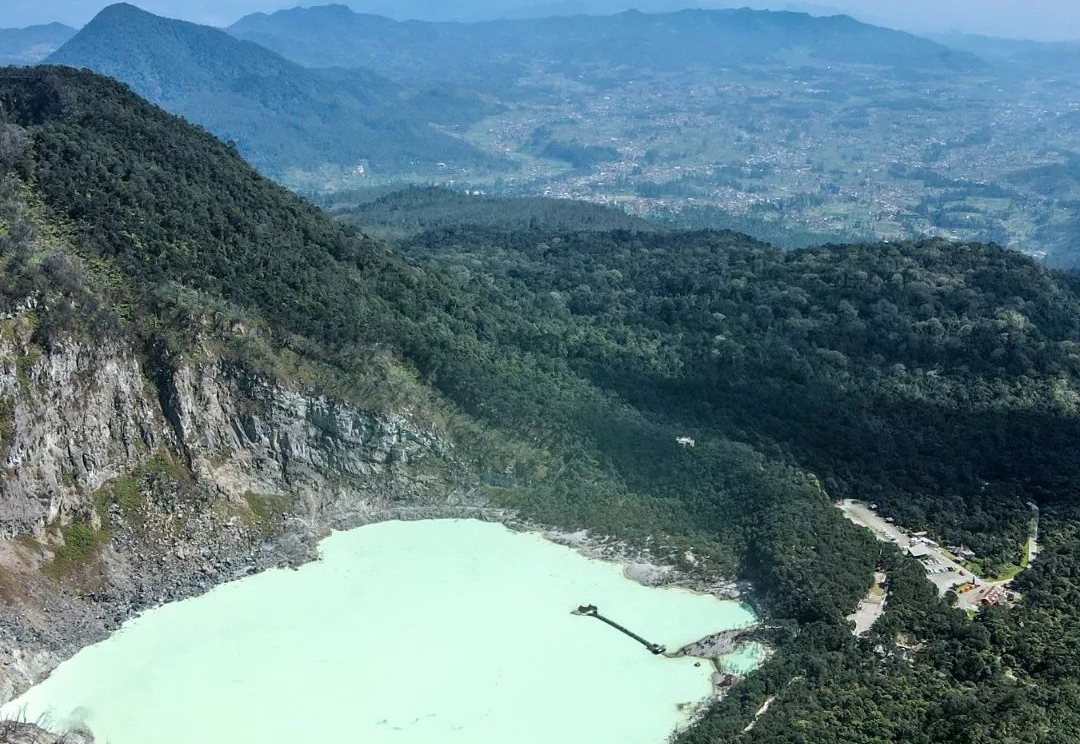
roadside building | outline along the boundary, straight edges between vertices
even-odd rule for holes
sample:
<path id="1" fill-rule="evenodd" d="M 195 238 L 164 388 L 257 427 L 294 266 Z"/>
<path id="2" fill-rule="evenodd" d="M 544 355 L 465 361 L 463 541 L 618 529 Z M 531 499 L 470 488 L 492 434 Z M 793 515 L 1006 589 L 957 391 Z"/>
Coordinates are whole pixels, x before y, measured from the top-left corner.
<path id="1" fill-rule="evenodd" d="M 907 551 L 909 555 L 923 561 L 931 560 L 933 556 L 931 549 L 926 545 L 918 542 L 912 544 L 910 548 Z"/>

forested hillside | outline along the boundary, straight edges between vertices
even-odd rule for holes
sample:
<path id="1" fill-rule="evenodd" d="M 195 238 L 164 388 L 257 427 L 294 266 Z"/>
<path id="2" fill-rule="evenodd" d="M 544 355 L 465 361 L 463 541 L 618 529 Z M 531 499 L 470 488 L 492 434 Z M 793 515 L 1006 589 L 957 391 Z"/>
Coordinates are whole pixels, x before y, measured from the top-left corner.
<path id="1" fill-rule="evenodd" d="M 204 127 L 223 140 L 234 142 L 240 151 L 264 172 L 280 179 L 293 170 L 314 171 L 322 166 L 363 167 L 368 173 L 432 173 L 439 170 L 437 164 L 477 167 L 494 164 L 497 160 L 434 128 L 432 122 L 449 126 L 472 121 L 498 109 L 491 104 L 448 87 L 438 91 L 404 87 L 365 69 L 308 70 L 252 43 L 241 42 L 217 29 L 156 16 L 124 3 L 108 6 L 49 58 L 49 63 L 89 69 L 125 82 L 145 98 Z"/>
<path id="2" fill-rule="evenodd" d="M 821 477 L 832 495 L 876 500 L 907 525 L 933 528 L 956 544 L 967 543 L 998 563 L 1016 562 L 1027 528 L 1026 497 L 1053 504 L 1073 501 L 1074 463 L 1058 461 L 1060 442 L 1080 441 L 1073 381 L 1079 372 L 1080 307 L 1069 276 L 1049 274 L 1025 257 L 986 246 L 935 242 L 874 247 L 829 247 L 793 252 L 777 251 L 734 234 L 708 233 L 595 235 L 448 230 L 428 233 L 404 245 L 450 275 L 471 277 L 466 286 L 482 293 L 509 315 L 533 318 L 529 333 L 501 339 L 537 353 L 567 358 L 575 371 L 645 411 L 711 429 L 734 432 L 766 451 L 782 450 Z"/>
<path id="3" fill-rule="evenodd" d="M 787 254 L 734 233 L 613 232 L 455 227 L 437 204 L 433 229 L 389 246 L 327 215 L 258 175 L 234 150 L 100 76 L 61 68 L 0 71 L 1 163 L 10 197 L 28 200 L 73 245 L 70 262 L 46 261 L 21 249 L 17 224 L 1 229 L 5 287 L 64 295 L 90 290 L 99 312 L 75 314 L 72 303 L 49 301 L 39 310 L 34 342 L 46 347 L 78 333 L 95 338 L 121 333 L 138 345 L 151 370 L 199 350 L 228 321 L 264 329 L 269 342 L 229 343 L 231 358 L 269 378 L 296 373 L 273 362 L 286 356 L 319 369 L 299 382 L 371 406 L 379 399 L 406 395 L 417 410 L 449 420 L 457 452 L 479 476 L 478 495 L 540 521 L 657 545 L 676 559 L 692 546 L 701 571 L 748 578 L 778 653 L 682 739 L 688 742 L 1072 742 L 1080 735 L 1080 670 L 1074 648 L 1080 637 L 1075 475 L 1080 329 L 1076 280 L 996 247 L 941 242 L 825 248 Z M 976 545 L 989 560 L 1014 560 L 1028 498 L 1043 506 L 1044 553 L 1020 579 L 1021 604 L 968 616 L 939 599 L 918 565 L 844 520 L 832 501 L 844 495 L 871 497 L 900 519 Z M 876 566 L 890 574 L 889 609 L 868 638 L 855 639 L 845 618 L 869 587 Z M 412 376 L 379 374 L 378 357 L 390 356 Z M 776 694 L 770 713 L 746 731 L 756 709 Z M 675 445 L 683 434 L 697 439 L 692 450 Z M 413 206 L 412 225 L 432 224 Z"/>
<path id="4" fill-rule="evenodd" d="M 368 233 L 377 232 L 389 236 L 409 235 L 437 229 L 467 226 L 513 230 L 578 231 L 599 232 L 617 230 L 642 231 L 658 231 L 659 227 L 645 220 L 633 217 L 618 209 L 579 201 L 542 198 L 499 198 L 476 194 L 468 194 L 441 188 L 411 188 L 368 198 L 362 194 L 348 192 L 323 196 L 316 200 L 339 217 L 363 227 Z"/>
<path id="5" fill-rule="evenodd" d="M 677 228 L 731 228 L 788 249 L 821 244 L 936 237 L 1004 245 L 1063 267 L 1076 265 L 1080 184 L 1070 162 L 1080 149 L 1076 113 L 1075 47 L 946 38 L 946 44 L 832 15 L 740 9 L 586 15 L 580 6 L 565 3 L 545 9 L 550 17 L 462 23 L 397 21 L 335 5 L 252 14 L 228 30 L 305 66 L 364 66 L 405 84 L 435 80 L 480 91 L 506 104 L 504 109 L 456 131 L 477 148 L 514 160 L 516 171 L 495 174 L 455 173 L 454 186 L 506 196 L 549 195 L 618 204 Z M 327 191 L 369 186 L 347 173 L 327 173 L 321 184 L 306 181 L 301 188 Z M 449 12 L 469 14 L 457 3 Z"/>
<path id="6" fill-rule="evenodd" d="M 18 65 L 35 64 L 54 51 L 76 33 L 75 29 L 59 23 L 45 24 L 23 28 L 0 29 L 0 65 Z"/>

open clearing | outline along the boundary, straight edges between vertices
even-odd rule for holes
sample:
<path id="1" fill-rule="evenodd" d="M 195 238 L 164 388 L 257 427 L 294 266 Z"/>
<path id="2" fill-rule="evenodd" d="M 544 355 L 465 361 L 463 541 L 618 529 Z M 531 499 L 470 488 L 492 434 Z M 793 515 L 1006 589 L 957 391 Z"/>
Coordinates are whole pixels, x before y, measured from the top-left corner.
<path id="1" fill-rule="evenodd" d="M 865 598 L 861 600 L 855 612 L 848 616 L 848 620 L 854 623 L 853 633 L 857 636 L 861 636 L 868 632 L 876 621 L 884 612 L 887 599 L 887 575 L 880 571 L 875 573 L 875 581 Z"/>
<path id="2" fill-rule="evenodd" d="M 847 498 L 837 505 L 849 520 L 872 531 L 879 540 L 896 544 L 908 553 L 920 559 L 926 570 L 928 577 L 935 585 L 941 595 L 952 589 L 958 593 L 957 607 L 967 610 L 973 610 L 985 603 L 997 601 L 1004 593 L 1004 589 L 1012 580 L 986 581 L 975 575 L 961 564 L 951 553 L 924 537 L 911 534 L 877 514 L 870 505 Z"/>

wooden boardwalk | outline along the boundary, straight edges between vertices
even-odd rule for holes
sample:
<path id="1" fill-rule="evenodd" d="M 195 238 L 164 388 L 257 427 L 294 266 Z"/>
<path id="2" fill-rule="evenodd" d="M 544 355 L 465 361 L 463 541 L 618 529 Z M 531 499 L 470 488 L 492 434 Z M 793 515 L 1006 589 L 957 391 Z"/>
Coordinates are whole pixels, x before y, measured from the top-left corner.
<path id="1" fill-rule="evenodd" d="M 578 607 L 577 613 L 580 614 L 594 617 L 621 632 L 645 646 L 649 651 L 655 655 L 659 655 L 666 652 L 666 647 L 660 644 L 651 643 L 642 637 L 616 622 L 600 614 L 596 605 L 583 605 Z"/>

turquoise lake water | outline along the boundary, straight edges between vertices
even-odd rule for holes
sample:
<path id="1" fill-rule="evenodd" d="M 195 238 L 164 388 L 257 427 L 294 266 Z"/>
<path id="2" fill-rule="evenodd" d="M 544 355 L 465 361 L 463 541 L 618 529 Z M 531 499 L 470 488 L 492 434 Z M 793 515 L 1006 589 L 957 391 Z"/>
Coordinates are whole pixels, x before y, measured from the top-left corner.
<path id="1" fill-rule="evenodd" d="M 323 741 L 387 744 L 659 744 L 687 719 L 687 707 L 710 694 L 711 663 L 659 657 L 596 619 L 570 614 L 580 604 L 593 603 L 606 615 L 648 639 L 673 649 L 714 632 L 751 625 L 756 618 L 745 605 L 683 590 L 646 588 L 623 577 L 622 566 L 587 558 L 534 534 L 516 533 L 498 525 L 466 520 L 380 523 L 332 535 L 321 543 L 322 559 L 295 570 L 273 570 L 215 588 L 207 594 L 144 613 L 104 641 L 83 650 L 2 712 L 22 712 L 30 721 L 46 717 L 54 728 L 76 722 L 87 724 L 102 744 L 301 744 Z M 731 671 L 747 671 L 760 662 L 762 648 L 750 643 L 724 662 Z"/>

